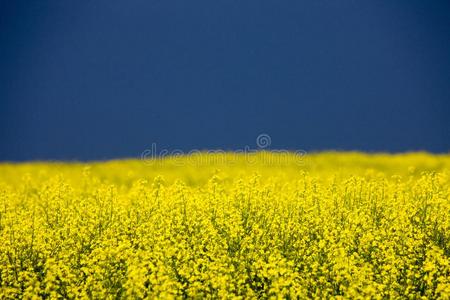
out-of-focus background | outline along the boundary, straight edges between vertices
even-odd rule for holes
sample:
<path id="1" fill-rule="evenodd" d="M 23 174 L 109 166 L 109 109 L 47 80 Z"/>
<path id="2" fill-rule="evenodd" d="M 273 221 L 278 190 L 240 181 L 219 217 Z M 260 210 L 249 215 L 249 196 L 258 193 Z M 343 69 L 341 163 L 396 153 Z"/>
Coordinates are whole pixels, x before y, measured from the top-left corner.
<path id="1" fill-rule="evenodd" d="M 261 132 L 271 136 L 270 149 L 306 150 L 351 150 L 397 152 L 422 150 L 446 154 L 450 149 L 450 1 L 236 1 L 105 0 L 91 1 L 0 1 L 0 161 L 49 160 L 98 160 L 139 156 L 154 143 L 161 149 L 199 150 L 212 149 L 233 150 L 256 147 L 255 139 Z"/>

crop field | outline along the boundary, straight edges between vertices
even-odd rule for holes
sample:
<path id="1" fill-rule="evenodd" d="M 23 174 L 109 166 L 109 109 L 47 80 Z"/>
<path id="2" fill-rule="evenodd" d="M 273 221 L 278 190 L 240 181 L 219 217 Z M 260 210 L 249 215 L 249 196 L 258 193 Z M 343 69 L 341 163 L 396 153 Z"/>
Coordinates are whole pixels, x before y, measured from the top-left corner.
<path id="1" fill-rule="evenodd" d="M 450 299 L 450 156 L 416 153 L 396 155 L 349 153 L 332 153 L 310 154 L 302 156 L 261 152 L 248 156 L 241 154 L 202 154 L 153 160 L 130 160 L 89 163 L 44 163 L 0 164 L 0 299 L 74 299 L 211 298 L 215 299 L 282 298 L 292 299 L 317 298 L 367 298 Z"/>

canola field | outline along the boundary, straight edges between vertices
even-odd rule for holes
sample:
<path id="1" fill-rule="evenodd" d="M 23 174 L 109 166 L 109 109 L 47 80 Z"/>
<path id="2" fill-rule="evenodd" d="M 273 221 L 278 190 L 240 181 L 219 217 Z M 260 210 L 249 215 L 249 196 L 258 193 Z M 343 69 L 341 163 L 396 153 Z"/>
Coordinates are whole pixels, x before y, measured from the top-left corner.
<path id="1" fill-rule="evenodd" d="M 302 157 L 265 152 L 246 156 L 242 154 L 197 154 L 192 156 L 151 160 L 130 160 L 90 163 L 54 163 L 0 164 L 0 299 L 141 299 L 145 298 L 246 299 L 262 298 L 303 299 L 307 298 L 364 299 L 400 298 L 405 299 L 450 299 L 450 155 L 435 155 L 416 153 L 398 155 L 347 153 L 308 154 Z"/>

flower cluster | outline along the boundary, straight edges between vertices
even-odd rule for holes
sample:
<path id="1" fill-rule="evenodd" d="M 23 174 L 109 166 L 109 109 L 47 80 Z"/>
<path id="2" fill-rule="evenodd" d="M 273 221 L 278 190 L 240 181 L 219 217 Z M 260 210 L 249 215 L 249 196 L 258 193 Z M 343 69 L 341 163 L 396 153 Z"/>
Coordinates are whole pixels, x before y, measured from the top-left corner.
<path id="1" fill-rule="evenodd" d="M 210 164 L 199 169 L 193 166 L 174 167 L 169 159 L 151 168 L 136 161 L 121 161 L 87 164 L 38 163 L 0 166 L 0 299 L 82 298 L 105 299 L 182 298 L 429 298 L 450 299 L 450 157 L 413 154 L 399 156 L 326 153 L 310 156 L 306 165 L 300 167 L 294 162 L 280 166 L 266 165 L 255 156 L 255 163 L 248 167 L 244 162 L 231 165 Z"/>

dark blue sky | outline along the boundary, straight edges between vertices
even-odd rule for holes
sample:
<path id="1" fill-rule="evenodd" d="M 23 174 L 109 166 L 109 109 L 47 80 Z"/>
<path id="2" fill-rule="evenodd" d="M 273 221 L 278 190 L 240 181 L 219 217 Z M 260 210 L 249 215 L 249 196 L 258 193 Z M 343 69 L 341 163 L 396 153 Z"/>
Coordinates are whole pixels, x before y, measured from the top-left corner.
<path id="1" fill-rule="evenodd" d="M 450 1 L 297 1 L 246 1 L 238 0 L 172 1 L 168 0 L 116 1 L 16 1 L 0 0 L 0 160 L 67 159 L 91 160 L 138 156 L 154 142 L 161 149 L 240 149 L 247 145 L 255 148 L 255 138 L 261 133 L 270 134 L 275 149 L 391 151 L 425 150 L 435 152 L 449 152 L 450 146 Z"/>

